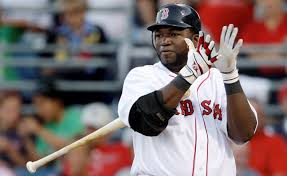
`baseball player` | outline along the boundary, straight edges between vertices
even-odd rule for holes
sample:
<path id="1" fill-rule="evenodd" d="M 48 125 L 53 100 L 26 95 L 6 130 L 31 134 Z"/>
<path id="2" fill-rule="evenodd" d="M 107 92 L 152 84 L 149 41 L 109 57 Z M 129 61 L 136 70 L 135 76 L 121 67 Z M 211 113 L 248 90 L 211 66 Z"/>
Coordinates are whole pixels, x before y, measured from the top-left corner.
<path id="1" fill-rule="evenodd" d="M 236 62 L 237 56 L 242 43 L 241 39 L 234 45 L 238 29 L 231 25 L 223 27 L 221 37 L 219 52 L 215 51 L 214 44 L 209 35 L 205 36 L 201 31 L 201 24 L 199 15 L 192 7 L 182 4 L 169 4 L 160 8 L 157 14 L 156 23 L 146 28 L 152 32 L 152 42 L 160 60 L 157 64 L 134 68 L 130 71 L 125 80 L 119 104 L 118 112 L 121 119 L 126 125 L 133 129 L 133 143 L 135 155 L 130 175 L 149 176 L 229 176 L 236 175 L 236 169 L 233 154 L 230 146 L 231 142 L 244 143 L 250 140 L 256 130 L 257 124 L 257 117 L 256 113 L 248 101 L 241 87 Z"/>

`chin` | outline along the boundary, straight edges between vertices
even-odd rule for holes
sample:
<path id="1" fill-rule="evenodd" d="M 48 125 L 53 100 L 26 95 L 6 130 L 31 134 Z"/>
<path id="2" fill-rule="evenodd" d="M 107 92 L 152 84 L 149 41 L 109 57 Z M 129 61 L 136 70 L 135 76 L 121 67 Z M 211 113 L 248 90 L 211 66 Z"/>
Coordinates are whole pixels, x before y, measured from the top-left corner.
<path id="1" fill-rule="evenodd" d="M 176 57 L 174 56 L 161 56 L 161 59 L 160 59 L 163 64 L 172 64 L 176 63 Z"/>

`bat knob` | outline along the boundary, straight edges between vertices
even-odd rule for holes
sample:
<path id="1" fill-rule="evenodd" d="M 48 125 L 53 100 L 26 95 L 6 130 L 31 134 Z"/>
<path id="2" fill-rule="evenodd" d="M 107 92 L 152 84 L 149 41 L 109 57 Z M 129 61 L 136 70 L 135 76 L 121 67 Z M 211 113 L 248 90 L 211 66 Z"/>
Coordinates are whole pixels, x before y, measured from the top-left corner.
<path id="1" fill-rule="evenodd" d="M 35 173 L 37 168 L 35 168 L 34 163 L 31 161 L 30 161 L 26 163 L 26 166 L 27 170 L 31 173 Z"/>

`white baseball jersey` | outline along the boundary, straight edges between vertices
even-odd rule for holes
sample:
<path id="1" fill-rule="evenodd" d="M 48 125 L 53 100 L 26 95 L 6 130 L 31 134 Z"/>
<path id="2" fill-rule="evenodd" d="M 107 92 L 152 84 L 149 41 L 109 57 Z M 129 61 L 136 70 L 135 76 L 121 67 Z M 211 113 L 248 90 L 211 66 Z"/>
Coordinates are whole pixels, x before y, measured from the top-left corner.
<path id="1" fill-rule="evenodd" d="M 227 129 L 227 98 L 221 74 L 217 69 L 213 68 L 210 71 L 199 77 L 191 86 L 179 103 L 176 114 L 169 120 L 167 128 L 157 136 L 153 137 L 145 136 L 137 132 L 133 132 L 133 144 L 135 155 L 131 171 L 131 175 L 142 176 L 215 176 L 231 176 L 236 175 L 236 169 L 233 154 L 230 145 L 232 140 L 228 138 Z M 128 120 L 129 112 L 133 104 L 139 97 L 160 89 L 172 81 L 177 75 L 170 71 L 159 62 L 157 64 L 138 67 L 130 71 L 125 80 L 122 93 L 119 104 L 118 112 L 120 118 L 126 125 L 130 127 Z"/>

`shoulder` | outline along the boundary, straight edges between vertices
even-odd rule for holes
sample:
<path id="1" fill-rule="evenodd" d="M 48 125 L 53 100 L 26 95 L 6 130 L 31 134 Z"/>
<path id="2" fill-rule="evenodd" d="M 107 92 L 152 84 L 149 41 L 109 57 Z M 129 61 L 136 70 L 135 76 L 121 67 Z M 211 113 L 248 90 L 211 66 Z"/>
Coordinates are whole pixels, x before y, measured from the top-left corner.
<path id="1" fill-rule="evenodd" d="M 126 77 L 123 86 L 123 92 L 125 92 L 129 94 L 132 92 L 134 93 L 137 92 L 143 95 L 155 89 L 154 86 L 154 77 L 153 70 L 152 66 L 148 65 L 147 66 L 137 67 L 131 70 Z M 144 92 L 143 94 L 141 93 Z"/>
<path id="2" fill-rule="evenodd" d="M 126 80 L 128 80 L 134 78 L 147 78 L 151 76 L 153 72 L 153 68 L 154 69 L 152 65 L 146 65 L 144 66 L 136 67 L 129 71 L 128 75 L 126 76 Z"/>
<path id="3" fill-rule="evenodd" d="M 143 72 L 141 71 L 148 72 L 149 72 L 153 70 L 154 68 L 154 66 L 152 65 L 143 65 L 145 66 L 141 66 L 133 68 L 130 72 L 134 73 L 139 72 Z"/>

